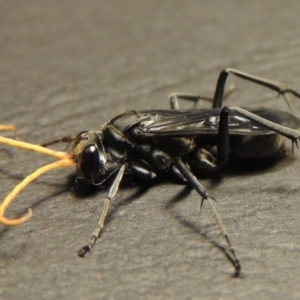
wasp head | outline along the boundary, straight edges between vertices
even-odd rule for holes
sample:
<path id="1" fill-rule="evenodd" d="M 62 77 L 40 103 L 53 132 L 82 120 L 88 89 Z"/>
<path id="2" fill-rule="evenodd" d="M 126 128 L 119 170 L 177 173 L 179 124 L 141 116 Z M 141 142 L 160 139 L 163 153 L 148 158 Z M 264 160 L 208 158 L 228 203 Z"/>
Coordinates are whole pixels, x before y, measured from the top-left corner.
<path id="1" fill-rule="evenodd" d="M 102 141 L 100 133 L 95 132 L 91 131 L 85 131 L 78 134 L 74 140 L 72 146 L 74 159 L 77 164 L 77 171 L 80 177 L 81 175 L 90 182 L 95 183 L 98 177 L 106 174 L 107 170 L 107 157 Z"/>

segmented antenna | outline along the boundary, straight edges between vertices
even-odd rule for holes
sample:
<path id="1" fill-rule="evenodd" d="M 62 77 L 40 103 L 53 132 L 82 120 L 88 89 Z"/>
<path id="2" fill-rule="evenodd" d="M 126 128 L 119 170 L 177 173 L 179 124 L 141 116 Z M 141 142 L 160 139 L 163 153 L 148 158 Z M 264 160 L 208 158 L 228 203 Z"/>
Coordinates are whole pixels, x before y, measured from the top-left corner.
<path id="1" fill-rule="evenodd" d="M 8 207 L 18 194 L 28 185 L 33 181 L 46 172 L 56 168 L 63 167 L 69 167 L 75 164 L 74 160 L 71 154 L 64 152 L 56 151 L 37 145 L 20 141 L 18 141 L 0 136 L 0 143 L 9 145 L 11 146 L 33 151 L 52 156 L 58 159 L 58 161 L 44 166 L 38 169 L 29 175 L 22 181 L 9 193 L 0 206 L 0 222 L 6 225 L 18 225 L 23 223 L 27 221 L 31 218 L 33 209 L 29 208 L 27 213 L 22 216 L 18 218 L 12 219 L 7 218 L 4 216 L 6 211 Z M 16 132 L 17 130 L 15 126 L 11 125 L 0 125 L 0 130 L 8 130 Z"/>

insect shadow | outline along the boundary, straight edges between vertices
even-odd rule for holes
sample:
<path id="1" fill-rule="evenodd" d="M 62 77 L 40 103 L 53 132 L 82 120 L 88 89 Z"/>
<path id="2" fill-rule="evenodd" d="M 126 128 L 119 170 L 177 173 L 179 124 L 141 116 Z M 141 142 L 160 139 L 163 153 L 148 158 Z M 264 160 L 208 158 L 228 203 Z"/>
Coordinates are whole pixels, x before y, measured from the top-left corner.
<path id="1" fill-rule="evenodd" d="M 184 218 L 179 214 L 175 212 L 173 208 L 177 205 L 176 204 L 184 200 L 193 190 L 191 187 L 187 186 L 184 189 L 167 202 L 165 206 L 166 210 L 168 210 L 177 221 L 185 227 L 193 232 L 197 235 L 202 239 L 209 243 L 216 249 L 220 251 L 226 258 L 232 264 L 236 263 L 232 257 L 230 251 L 229 253 L 227 248 L 220 243 L 210 237 L 208 232 L 206 232 L 206 228 L 201 227 L 193 222 L 189 220 L 185 217 Z M 239 274 L 240 279 L 241 278 L 245 278 L 243 274 Z M 233 274 L 233 277 L 235 277 L 235 274 Z"/>

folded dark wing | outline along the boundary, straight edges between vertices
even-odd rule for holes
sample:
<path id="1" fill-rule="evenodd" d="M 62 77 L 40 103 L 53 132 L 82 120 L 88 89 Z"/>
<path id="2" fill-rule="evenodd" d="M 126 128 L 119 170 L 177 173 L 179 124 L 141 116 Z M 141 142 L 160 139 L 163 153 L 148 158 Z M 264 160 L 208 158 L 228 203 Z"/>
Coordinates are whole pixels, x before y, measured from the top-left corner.
<path id="1" fill-rule="evenodd" d="M 180 110 L 156 111 L 156 117 L 148 121 L 143 121 L 139 124 L 139 128 L 144 134 L 149 135 L 187 136 L 192 136 L 204 134 L 216 135 L 218 132 L 220 109 L 206 109 L 204 110 Z M 268 134 L 269 130 L 264 127 L 238 115 L 230 115 L 229 120 L 229 128 L 230 134 Z"/>

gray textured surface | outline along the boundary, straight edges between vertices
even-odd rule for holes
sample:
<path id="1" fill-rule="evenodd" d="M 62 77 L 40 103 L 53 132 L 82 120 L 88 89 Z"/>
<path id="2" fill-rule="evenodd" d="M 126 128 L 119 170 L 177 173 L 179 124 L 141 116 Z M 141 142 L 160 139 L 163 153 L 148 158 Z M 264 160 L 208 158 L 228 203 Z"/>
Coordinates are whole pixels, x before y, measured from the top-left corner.
<path id="1" fill-rule="evenodd" d="M 222 215 L 243 268 L 245 279 L 231 279 L 232 268 L 222 253 L 202 237 L 201 230 L 220 242 L 207 209 L 199 213 L 200 198 L 194 192 L 186 193 L 183 186 L 160 182 L 156 187 L 138 193 L 138 187 L 124 188 L 120 190 L 104 233 L 91 254 L 84 260 L 77 258 L 76 251 L 88 238 L 101 211 L 104 192 L 88 194 L 82 197 L 71 192 L 74 170 L 55 171 L 44 176 L 19 195 L 10 211 L 10 216 L 23 212 L 28 207 L 33 207 L 34 216 L 27 224 L 13 228 L 0 227 L 0 298 L 21 299 L 251 299 L 299 299 L 300 228 L 299 175 L 300 160 L 297 152 L 294 158 L 290 157 L 265 170 L 228 174 L 219 184 L 207 179 L 202 182 L 219 201 L 218 209 Z M 219 70 L 228 66 L 272 79 L 287 82 L 296 87 L 300 85 L 299 57 L 300 1 L 188 1 L 186 5 L 181 1 L 43 1 L 0 1 L 0 115 L 1 123 L 11 123 L 18 126 L 17 138 L 38 143 L 89 129 L 97 129 L 107 120 L 125 109 L 168 108 L 167 95 L 173 91 L 187 91 L 212 95 Z M 29 172 L 52 160 L 42 155 L 0 146 L 0 193 L 2 198 Z M 271 91 L 231 78 L 238 85 L 240 90 L 227 101 L 236 105 L 287 108 Z M 300 115 L 300 104 L 295 101 L 293 107 L 295 114 Z"/>

